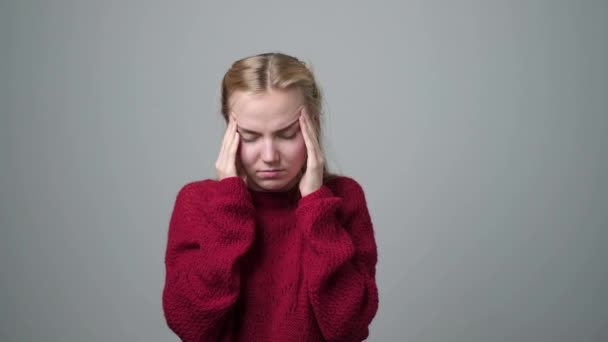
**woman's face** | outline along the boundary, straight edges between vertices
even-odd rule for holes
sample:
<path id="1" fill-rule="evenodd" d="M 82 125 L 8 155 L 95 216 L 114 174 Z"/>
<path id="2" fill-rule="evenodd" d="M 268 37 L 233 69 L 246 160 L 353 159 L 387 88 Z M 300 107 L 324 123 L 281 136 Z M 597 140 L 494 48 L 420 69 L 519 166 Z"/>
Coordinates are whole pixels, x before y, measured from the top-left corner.
<path id="1" fill-rule="evenodd" d="M 298 176 L 306 161 L 306 148 L 299 123 L 299 117 L 305 101 L 299 89 L 290 90 L 271 90 L 261 93 L 255 94 L 251 92 L 237 92 L 231 96 L 231 111 L 236 119 L 240 139 L 239 154 L 242 167 L 247 177 L 247 183 L 251 189 L 259 191 L 285 191 L 291 189 L 298 180 Z"/>

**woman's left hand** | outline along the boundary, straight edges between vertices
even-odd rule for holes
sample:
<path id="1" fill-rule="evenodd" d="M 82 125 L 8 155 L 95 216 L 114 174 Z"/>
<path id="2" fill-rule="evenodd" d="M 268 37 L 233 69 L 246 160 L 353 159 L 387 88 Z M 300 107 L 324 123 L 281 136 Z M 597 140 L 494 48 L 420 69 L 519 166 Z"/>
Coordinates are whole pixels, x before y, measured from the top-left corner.
<path id="1" fill-rule="evenodd" d="M 300 181 L 299 186 L 301 196 L 303 197 L 319 189 L 323 184 L 323 174 L 325 162 L 317 134 L 314 129 L 305 107 L 303 107 L 299 120 L 302 133 L 307 151 L 307 161 L 305 172 Z"/>

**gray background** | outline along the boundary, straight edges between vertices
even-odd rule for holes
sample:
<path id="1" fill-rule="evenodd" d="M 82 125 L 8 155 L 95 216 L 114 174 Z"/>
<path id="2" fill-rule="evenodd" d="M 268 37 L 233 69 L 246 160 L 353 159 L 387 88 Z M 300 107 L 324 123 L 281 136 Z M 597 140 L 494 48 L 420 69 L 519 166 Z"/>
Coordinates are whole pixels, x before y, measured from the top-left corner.
<path id="1" fill-rule="evenodd" d="M 0 2 L 0 210 L 0 341 L 176 341 L 164 320 L 161 306 L 167 226 L 175 195 L 185 182 L 214 176 L 213 168 L 224 126 L 219 117 L 219 82 L 233 60 L 259 52 L 280 51 L 294 55 L 312 64 L 327 100 L 326 134 L 328 154 L 335 169 L 358 180 L 365 189 L 376 232 L 379 254 L 377 278 L 381 304 L 368 341 L 608 341 L 608 250 L 608 137 L 608 1 L 489 1 L 301 2 L 109 1 L 16 1 Z"/>

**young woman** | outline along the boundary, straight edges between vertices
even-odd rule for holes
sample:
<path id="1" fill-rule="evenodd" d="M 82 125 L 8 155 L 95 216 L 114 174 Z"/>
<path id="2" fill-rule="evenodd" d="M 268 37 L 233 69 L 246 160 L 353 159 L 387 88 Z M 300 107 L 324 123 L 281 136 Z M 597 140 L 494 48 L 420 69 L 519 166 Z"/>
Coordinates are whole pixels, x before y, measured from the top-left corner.
<path id="1" fill-rule="evenodd" d="M 245 58 L 234 63 L 222 79 L 221 110 L 227 126 L 216 164 L 217 179 L 198 181 L 185 185 L 178 193 L 170 222 L 166 255 L 166 279 L 163 295 L 163 309 L 169 327 L 184 341 L 266 341 L 279 342 L 302 341 L 362 341 L 369 335 L 368 327 L 378 310 L 378 294 L 375 279 L 377 252 L 373 229 L 363 190 L 357 182 L 348 177 L 331 175 L 327 170 L 320 138 L 321 94 L 312 73 L 306 65 L 294 57 L 278 53 L 268 53 Z"/>

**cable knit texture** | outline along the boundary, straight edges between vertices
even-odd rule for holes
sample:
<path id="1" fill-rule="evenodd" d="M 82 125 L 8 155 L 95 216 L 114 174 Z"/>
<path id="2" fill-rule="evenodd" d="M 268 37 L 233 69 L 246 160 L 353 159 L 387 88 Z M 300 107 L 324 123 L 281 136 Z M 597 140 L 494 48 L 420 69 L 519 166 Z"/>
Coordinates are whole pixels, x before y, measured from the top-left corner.
<path id="1" fill-rule="evenodd" d="M 187 184 L 178 193 L 169 226 L 168 241 L 165 259 L 166 277 L 162 300 L 165 317 L 170 328 L 184 341 L 267 341 L 272 342 L 311 341 L 362 341 L 369 335 L 368 328 L 378 309 L 378 294 L 375 279 L 377 252 L 372 225 L 363 191 L 357 182 L 347 177 L 336 177 L 311 194 L 300 199 L 299 192 L 258 192 L 249 190 L 239 177 L 230 177 L 221 181 L 207 180 Z"/>

